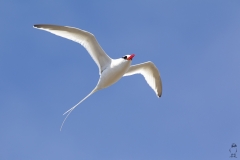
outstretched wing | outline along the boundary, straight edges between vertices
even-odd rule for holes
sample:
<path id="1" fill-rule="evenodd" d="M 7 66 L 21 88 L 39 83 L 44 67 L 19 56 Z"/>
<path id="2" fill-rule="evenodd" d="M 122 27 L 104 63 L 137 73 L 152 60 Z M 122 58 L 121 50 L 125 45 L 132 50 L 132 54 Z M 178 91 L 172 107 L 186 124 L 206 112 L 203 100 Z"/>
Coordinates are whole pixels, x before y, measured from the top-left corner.
<path id="1" fill-rule="evenodd" d="M 129 76 L 135 74 L 142 74 L 149 85 L 154 91 L 157 95 L 159 97 L 161 97 L 162 93 L 162 84 L 159 71 L 158 70 L 154 64 L 154 63 L 150 62 L 147 62 L 131 66 L 130 67 L 126 73 L 125 72 L 124 76 Z"/>
<path id="2" fill-rule="evenodd" d="M 81 44 L 89 53 L 99 68 L 99 72 L 101 75 L 101 73 L 111 62 L 111 58 L 106 54 L 97 41 L 93 34 L 90 33 L 86 31 L 76 28 L 65 26 L 50 25 L 44 24 L 38 24 L 33 26 L 35 28 L 47 31 L 59 36 L 63 37 Z"/>

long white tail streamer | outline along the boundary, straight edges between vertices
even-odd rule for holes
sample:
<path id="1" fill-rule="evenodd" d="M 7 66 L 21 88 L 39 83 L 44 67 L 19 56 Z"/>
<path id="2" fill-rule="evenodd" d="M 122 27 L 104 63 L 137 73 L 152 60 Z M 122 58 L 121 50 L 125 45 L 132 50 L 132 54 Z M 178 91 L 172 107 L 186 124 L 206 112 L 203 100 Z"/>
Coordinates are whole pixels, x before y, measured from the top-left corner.
<path id="1" fill-rule="evenodd" d="M 98 90 L 95 88 L 87 95 L 87 96 L 80 101 L 74 106 L 64 113 L 63 115 L 67 114 L 65 118 L 62 123 L 61 128 L 60 126 L 60 131 L 61 131 L 64 124 L 66 120 L 73 110 L 86 99 Z"/>

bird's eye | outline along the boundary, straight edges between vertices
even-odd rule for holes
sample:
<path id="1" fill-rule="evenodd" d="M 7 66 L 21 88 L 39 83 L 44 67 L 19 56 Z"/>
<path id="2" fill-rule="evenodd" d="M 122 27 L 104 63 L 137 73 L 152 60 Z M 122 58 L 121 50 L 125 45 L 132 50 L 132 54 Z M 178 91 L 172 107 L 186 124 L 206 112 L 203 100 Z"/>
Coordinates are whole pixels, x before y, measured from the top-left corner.
<path id="1" fill-rule="evenodd" d="M 126 59 L 127 59 L 127 56 L 124 56 L 121 58 Z"/>

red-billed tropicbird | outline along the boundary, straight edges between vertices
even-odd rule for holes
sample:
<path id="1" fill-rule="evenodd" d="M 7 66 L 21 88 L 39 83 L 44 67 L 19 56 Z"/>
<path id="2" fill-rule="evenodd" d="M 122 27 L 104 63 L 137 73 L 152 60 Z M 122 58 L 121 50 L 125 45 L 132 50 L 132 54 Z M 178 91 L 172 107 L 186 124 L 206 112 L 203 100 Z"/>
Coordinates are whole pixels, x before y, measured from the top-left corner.
<path id="1" fill-rule="evenodd" d="M 125 76 L 129 76 L 135 74 L 142 74 L 149 85 L 156 93 L 159 98 L 162 94 L 162 84 L 159 71 L 153 63 L 149 61 L 147 62 L 135 65 L 131 65 L 132 60 L 135 55 L 134 54 L 126 55 L 121 58 L 117 59 L 112 59 L 106 54 L 97 41 L 93 34 L 86 31 L 80 29 L 67 26 L 63 26 L 43 24 L 38 24 L 33 26 L 35 28 L 47 31 L 64 38 L 66 38 L 81 44 L 88 52 L 98 66 L 99 70 L 100 77 L 96 87 L 84 98 L 74 106 L 64 113 L 63 115 L 67 114 L 61 126 L 60 131 L 65 121 L 72 111 L 81 103 L 91 95 L 97 91 L 104 88 L 108 87 L 113 84 L 117 82 L 121 77 Z"/>

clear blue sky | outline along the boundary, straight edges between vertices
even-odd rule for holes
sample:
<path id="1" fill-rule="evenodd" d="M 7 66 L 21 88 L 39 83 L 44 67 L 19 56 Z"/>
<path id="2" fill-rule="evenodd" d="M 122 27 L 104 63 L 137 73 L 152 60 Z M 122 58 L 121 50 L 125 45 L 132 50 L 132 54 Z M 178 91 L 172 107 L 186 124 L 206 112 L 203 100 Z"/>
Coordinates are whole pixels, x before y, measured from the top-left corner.
<path id="1" fill-rule="evenodd" d="M 0 39 L 0 127 L 0 160 L 7 160 L 55 160 L 71 159 L 94 160 L 175 160 L 179 159 L 190 160 L 226 160 L 230 155 L 228 150 L 233 142 L 240 146 L 240 0 L 221 0 L 169 1 L 165 0 L 133 1 L 109 1 L 105 0 L 85 1 L 50 1 L 46 0 L 36 1 L 28 1 L 6 0 L 0 2 L 0 18 L 1 22 Z M 94 34 L 105 51 L 111 58 L 119 58 L 126 54 L 136 53 L 132 64 L 148 61 L 154 62 L 161 74 L 163 85 L 163 91 L 162 98 L 157 98 L 155 94 L 140 75 L 126 77 L 107 89 L 97 92 L 78 107 L 67 120 L 62 131 L 58 131 L 64 118 L 63 113 L 87 95 L 95 86 L 98 80 L 98 68 L 85 49 L 76 43 L 40 30 L 31 27 L 38 23 L 65 25 L 84 29 Z"/>

